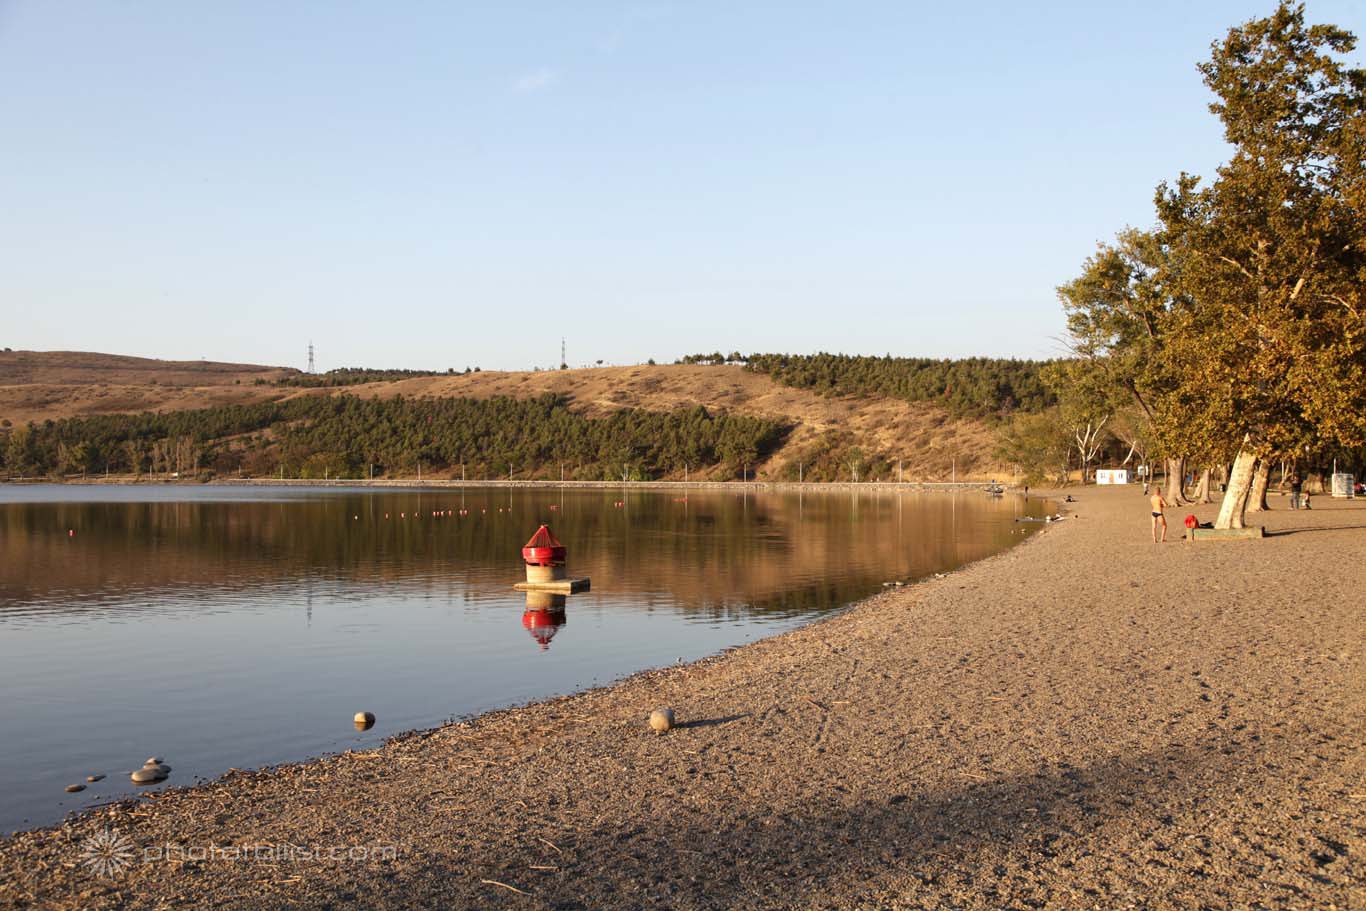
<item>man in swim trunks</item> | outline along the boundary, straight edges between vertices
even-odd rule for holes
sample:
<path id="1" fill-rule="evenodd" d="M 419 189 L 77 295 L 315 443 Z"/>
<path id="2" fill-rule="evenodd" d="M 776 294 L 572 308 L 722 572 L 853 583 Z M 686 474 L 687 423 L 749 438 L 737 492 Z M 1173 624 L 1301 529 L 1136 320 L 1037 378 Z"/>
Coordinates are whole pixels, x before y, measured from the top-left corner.
<path id="1" fill-rule="evenodd" d="M 1158 534 L 1158 527 L 1161 526 L 1161 542 L 1165 543 L 1167 531 L 1167 524 L 1163 513 L 1167 505 L 1160 491 L 1153 493 L 1150 498 L 1152 522 L 1152 537 L 1153 543 L 1159 543 Z"/>

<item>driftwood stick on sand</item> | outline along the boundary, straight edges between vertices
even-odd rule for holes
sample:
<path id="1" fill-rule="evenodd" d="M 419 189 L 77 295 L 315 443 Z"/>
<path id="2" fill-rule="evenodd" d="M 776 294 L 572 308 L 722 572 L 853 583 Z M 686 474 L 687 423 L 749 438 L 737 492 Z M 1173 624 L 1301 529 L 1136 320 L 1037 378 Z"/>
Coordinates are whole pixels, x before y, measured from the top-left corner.
<path id="1" fill-rule="evenodd" d="M 488 879 L 480 879 L 481 883 L 502 888 L 521 895 L 530 895 L 531 893 L 523 890 L 511 885 L 496 880 Z"/>

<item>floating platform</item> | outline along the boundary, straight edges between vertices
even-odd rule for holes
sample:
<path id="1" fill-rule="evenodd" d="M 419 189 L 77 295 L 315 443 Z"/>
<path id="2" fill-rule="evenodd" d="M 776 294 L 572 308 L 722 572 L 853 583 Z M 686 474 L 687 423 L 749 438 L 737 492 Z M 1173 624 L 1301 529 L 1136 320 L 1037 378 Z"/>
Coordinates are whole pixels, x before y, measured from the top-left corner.
<path id="1" fill-rule="evenodd" d="M 1186 530 L 1190 540 L 1223 540 L 1257 538 L 1265 537 L 1264 526 L 1249 526 L 1238 529 L 1219 529 L 1198 527 Z"/>
<path id="2" fill-rule="evenodd" d="M 549 592 L 555 594 L 572 594 L 590 590 L 590 578 L 580 578 L 578 579 L 565 579 L 536 582 L 519 582 L 513 586 L 515 590 L 526 592 Z"/>

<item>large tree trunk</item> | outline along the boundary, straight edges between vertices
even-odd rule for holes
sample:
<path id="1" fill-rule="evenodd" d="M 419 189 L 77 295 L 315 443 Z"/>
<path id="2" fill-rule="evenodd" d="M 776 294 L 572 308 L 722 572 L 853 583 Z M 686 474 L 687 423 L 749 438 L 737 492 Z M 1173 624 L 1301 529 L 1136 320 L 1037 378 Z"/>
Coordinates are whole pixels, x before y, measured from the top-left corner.
<path id="1" fill-rule="evenodd" d="M 1227 486 L 1215 527 L 1217 529 L 1244 528 L 1244 513 L 1257 461 L 1254 454 L 1244 448 L 1238 455 L 1230 472 Z"/>
<path id="2" fill-rule="evenodd" d="M 1210 485 L 1211 469 L 1205 468 L 1202 473 L 1195 492 L 1192 499 L 1192 502 L 1203 504 L 1207 504 L 1213 501 L 1210 495 Z"/>
<path id="3" fill-rule="evenodd" d="M 1247 502 L 1247 510 L 1254 512 L 1267 511 L 1269 508 L 1266 497 L 1270 474 L 1270 463 L 1263 458 L 1256 466 Z"/>
<path id="4" fill-rule="evenodd" d="M 1183 486 L 1185 466 L 1184 458 L 1173 459 L 1169 458 L 1166 461 L 1166 473 L 1164 497 L 1168 504 L 1173 506 L 1180 505 L 1183 500 Z"/>

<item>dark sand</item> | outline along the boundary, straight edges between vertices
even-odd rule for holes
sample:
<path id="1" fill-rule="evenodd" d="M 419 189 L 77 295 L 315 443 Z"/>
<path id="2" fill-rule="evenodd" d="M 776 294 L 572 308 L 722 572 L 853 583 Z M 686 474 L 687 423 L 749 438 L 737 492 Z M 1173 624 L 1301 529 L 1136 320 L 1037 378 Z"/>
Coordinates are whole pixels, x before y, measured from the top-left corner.
<path id="1" fill-rule="evenodd" d="M 68 824 L 0 840 L 0 907 L 888 908 L 1366 908 L 1362 871 L 1366 809 L 1366 672 L 1366 503 L 1315 498 L 1313 512 L 1287 512 L 1278 496 L 1264 522 L 1276 535 L 1260 541 L 1183 543 L 1176 509 L 1169 544 L 1150 544 L 1146 501 L 1135 488 L 1078 491 L 1073 516 L 1018 548 L 937 580 L 873 598 L 841 616 L 695 664 L 639 675 L 618 685 L 397 739 L 380 750 L 252 773 L 88 813 Z M 136 845 L 132 863 L 116 878 L 98 879 L 81 864 L 85 839 L 110 826 Z M 166 843 L 182 850 L 275 845 L 276 856 L 154 859 Z M 367 860 L 286 858 L 285 846 L 368 846 Z M 665 737 L 651 734 L 644 720 L 655 705 L 673 705 L 683 725 Z M 1192 511 L 1212 519 L 1213 504 Z"/>

